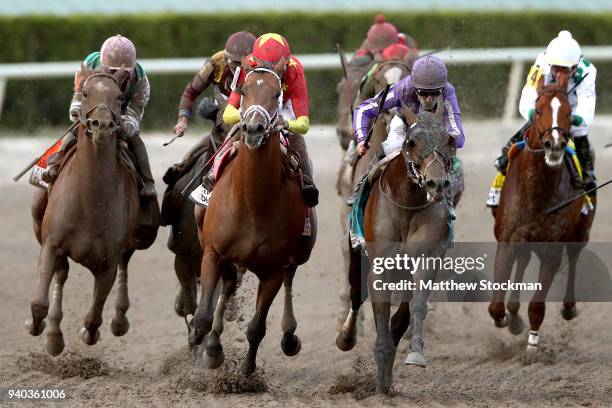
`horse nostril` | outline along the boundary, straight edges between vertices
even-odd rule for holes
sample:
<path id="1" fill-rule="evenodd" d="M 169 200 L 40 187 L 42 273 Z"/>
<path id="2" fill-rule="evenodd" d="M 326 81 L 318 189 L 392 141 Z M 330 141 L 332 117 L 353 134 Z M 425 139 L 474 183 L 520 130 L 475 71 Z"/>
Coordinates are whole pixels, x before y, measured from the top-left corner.
<path id="1" fill-rule="evenodd" d="M 242 131 L 246 133 L 248 129 L 246 124 L 243 124 L 242 127 Z"/>
<path id="2" fill-rule="evenodd" d="M 262 124 L 258 124 L 257 128 L 256 129 L 257 133 L 262 133 L 264 130 L 264 126 Z"/>
<path id="3" fill-rule="evenodd" d="M 567 147 L 567 143 L 568 142 L 565 141 L 561 142 L 560 146 L 561 150 L 563 150 Z"/>
<path id="4" fill-rule="evenodd" d="M 91 121 L 91 127 L 95 129 L 98 129 L 100 126 L 100 122 L 98 120 L 95 120 Z"/>
<path id="5" fill-rule="evenodd" d="M 436 183 L 434 181 L 430 180 L 426 182 L 426 187 L 430 189 L 435 189 L 436 185 Z"/>
<path id="6" fill-rule="evenodd" d="M 543 145 L 544 145 L 545 150 L 546 149 L 550 149 L 552 146 L 550 141 L 548 140 L 546 140 Z"/>
<path id="7" fill-rule="evenodd" d="M 448 188 L 450 186 L 450 182 L 447 180 L 445 180 L 444 184 L 444 188 Z"/>

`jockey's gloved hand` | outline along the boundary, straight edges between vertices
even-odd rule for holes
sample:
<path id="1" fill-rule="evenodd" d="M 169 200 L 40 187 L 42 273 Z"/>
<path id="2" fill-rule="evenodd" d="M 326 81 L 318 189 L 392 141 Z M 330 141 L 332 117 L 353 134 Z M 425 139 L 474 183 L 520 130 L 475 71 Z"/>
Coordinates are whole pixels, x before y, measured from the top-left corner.
<path id="1" fill-rule="evenodd" d="M 576 114 L 572 114 L 571 117 L 571 124 L 574 126 L 578 126 L 582 124 L 584 120 L 581 116 Z"/>
<path id="2" fill-rule="evenodd" d="M 288 129 L 288 125 L 289 126 L 287 121 L 284 117 L 280 116 L 279 116 L 276 123 L 275 128 L 278 131 Z"/>
<path id="3" fill-rule="evenodd" d="M 121 119 L 121 135 L 126 138 L 130 138 L 134 136 L 138 131 L 138 129 L 132 118 L 122 114 Z"/>
<path id="4" fill-rule="evenodd" d="M 368 144 L 367 146 L 364 140 L 363 142 L 359 142 L 356 147 L 356 152 L 357 150 L 358 155 L 362 156 L 366 153 L 369 148 Z"/>
<path id="5" fill-rule="evenodd" d="M 69 120 L 74 123 L 78 121 L 80 116 L 81 107 L 81 103 L 75 102 L 71 104 L 69 111 Z"/>

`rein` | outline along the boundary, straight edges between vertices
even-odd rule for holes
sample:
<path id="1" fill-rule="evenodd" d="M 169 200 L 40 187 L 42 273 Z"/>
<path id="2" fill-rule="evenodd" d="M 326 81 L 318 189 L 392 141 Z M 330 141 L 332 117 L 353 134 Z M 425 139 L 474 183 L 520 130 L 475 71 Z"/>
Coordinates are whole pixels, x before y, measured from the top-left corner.
<path id="1" fill-rule="evenodd" d="M 432 204 L 431 202 L 427 201 L 424 204 L 416 206 L 409 206 L 398 203 L 392 198 L 390 194 L 386 192 L 383 186 L 382 181 L 383 178 L 387 169 L 386 167 L 380 176 L 378 180 L 379 188 L 381 194 L 395 206 L 403 210 L 413 211 L 420 210 L 426 208 Z"/>
<path id="2" fill-rule="evenodd" d="M 568 140 L 572 140 L 571 139 L 569 132 L 562 128 L 558 126 L 554 126 L 543 130 L 538 134 L 539 141 L 541 142 L 543 138 L 546 134 L 551 133 L 556 130 L 565 136 Z M 536 104 L 539 99 L 544 95 L 550 93 L 557 93 L 565 95 L 567 99 L 568 93 L 557 89 L 548 89 L 541 92 L 536 99 Z M 533 149 L 528 142 L 529 140 L 528 135 L 525 138 L 525 146 L 528 151 L 532 153 L 540 153 L 544 152 L 544 148 Z M 535 121 L 532 126 L 535 127 Z"/>

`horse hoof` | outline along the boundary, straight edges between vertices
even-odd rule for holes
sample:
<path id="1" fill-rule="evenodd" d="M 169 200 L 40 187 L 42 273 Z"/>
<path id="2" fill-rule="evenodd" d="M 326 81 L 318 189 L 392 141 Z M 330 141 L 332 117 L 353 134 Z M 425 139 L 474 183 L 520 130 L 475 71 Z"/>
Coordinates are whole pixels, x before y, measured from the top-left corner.
<path id="1" fill-rule="evenodd" d="M 427 361 L 425 357 L 422 353 L 418 352 L 410 352 L 406 358 L 405 363 L 407 365 L 413 365 L 418 366 L 424 368 L 427 366 Z"/>
<path id="2" fill-rule="evenodd" d="M 564 319 L 568 321 L 574 319 L 578 314 L 577 309 L 575 305 L 570 306 L 566 306 L 564 305 L 561 310 L 561 314 L 563 318 Z"/>
<path id="3" fill-rule="evenodd" d="M 493 322 L 496 328 L 503 328 L 507 326 L 508 324 L 508 316 L 507 314 L 500 320 L 499 321 L 494 319 Z"/>
<path id="4" fill-rule="evenodd" d="M 83 326 L 80 330 L 80 335 L 81 339 L 85 344 L 89 345 L 93 345 L 97 343 L 100 337 L 100 333 L 98 329 L 97 328 L 94 335 L 90 334 L 92 333 L 84 327 Z"/>
<path id="5" fill-rule="evenodd" d="M 208 350 L 209 348 L 207 347 L 204 353 L 203 358 L 203 365 L 208 369 L 216 369 L 220 367 L 223 363 L 225 359 L 225 356 L 222 347 L 214 353 L 214 355 L 209 354 Z"/>
<path id="6" fill-rule="evenodd" d="M 125 335 L 128 331 L 130 327 L 129 322 L 126 316 L 121 316 L 120 318 L 114 317 L 111 323 L 111 331 L 113 335 L 119 337 Z"/>
<path id="7" fill-rule="evenodd" d="M 529 344 L 528 342 L 526 349 L 527 353 L 530 354 L 537 353 L 539 349 L 539 346 L 536 344 Z"/>
<path id="8" fill-rule="evenodd" d="M 291 357 L 296 355 L 300 352 L 301 348 L 301 341 L 298 336 L 288 332 L 285 332 L 281 340 L 281 348 L 284 354 Z"/>
<path id="9" fill-rule="evenodd" d="M 45 342 L 45 346 L 47 353 L 55 357 L 62 353 L 64 349 L 65 345 L 63 335 L 61 331 L 54 332 L 49 332 L 46 337 Z"/>
<path id="10" fill-rule="evenodd" d="M 508 329 L 511 334 L 516 335 L 520 335 L 524 330 L 525 325 L 524 324 L 523 320 L 520 315 L 516 314 L 517 315 L 510 315 L 509 319 L 508 320 Z"/>
<path id="11" fill-rule="evenodd" d="M 354 335 L 347 334 L 346 332 L 340 331 L 337 336 L 336 339 L 336 344 L 338 348 L 342 351 L 349 351 L 355 347 L 356 343 L 356 336 Z"/>
<path id="12" fill-rule="evenodd" d="M 34 326 L 33 319 L 28 319 L 25 323 L 26 328 L 30 335 L 35 336 L 39 336 L 44 330 L 46 326 L 46 324 L 45 320 L 41 320 L 40 324 L 36 327 Z"/>

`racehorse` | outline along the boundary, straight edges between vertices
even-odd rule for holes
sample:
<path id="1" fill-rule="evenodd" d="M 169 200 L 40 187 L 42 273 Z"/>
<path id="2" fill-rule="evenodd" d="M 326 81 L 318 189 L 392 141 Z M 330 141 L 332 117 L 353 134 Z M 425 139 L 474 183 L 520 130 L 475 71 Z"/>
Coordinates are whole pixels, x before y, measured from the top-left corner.
<path id="1" fill-rule="evenodd" d="M 385 112 L 380 115 L 374 126 L 372 137 L 369 142 L 370 148 L 363 157 L 360 157 L 354 165 L 344 160 L 338 173 L 337 189 L 340 196 L 343 201 L 351 194 L 354 185 L 366 172 L 378 148 L 387 137 L 389 124 L 394 114 Z M 406 76 L 410 74 L 410 66 L 401 60 L 388 60 L 379 64 L 372 74 L 372 82 L 375 94 L 381 92 L 387 84 L 393 85 Z M 342 325 L 344 317 L 350 308 L 349 287 L 345 274 L 342 280 L 342 288 L 339 296 L 341 307 L 338 319 L 338 326 Z M 340 218 L 342 231 L 348 234 L 347 218 L 350 211 L 349 207 L 343 204 Z M 346 247 L 341 245 L 345 266 L 344 271 L 348 270 L 349 254 Z M 343 238 L 342 243 L 346 242 L 347 234 Z"/>
<path id="2" fill-rule="evenodd" d="M 422 112 L 415 116 L 408 108 L 403 110 L 409 129 L 400 155 L 391 160 L 386 168 L 374 184 L 365 208 L 364 227 L 368 258 L 372 260 L 382 255 L 381 247 L 375 244 L 400 243 L 401 250 L 410 256 L 443 256 L 450 240 L 449 214 L 444 202 L 444 192 L 449 186 L 449 176 L 451 157 L 456 142 L 448 133 L 442 122 L 443 109 L 434 113 Z M 427 301 L 430 291 L 417 285 L 416 290 L 403 299 L 394 315 L 390 318 L 390 292 L 379 293 L 371 298 L 377 334 L 374 353 L 377 366 L 376 388 L 378 393 L 388 393 L 392 384 L 392 372 L 395 353 L 400 340 L 410 324 L 412 328 L 411 351 L 405 363 L 420 366 L 426 366 L 423 348 L 422 326 L 427 312 Z M 349 269 L 351 308 L 336 341 L 338 347 L 345 352 L 352 349 L 356 342 L 356 325 L 359 308 L 369 293 L 362 293 L 366 279 L 369 291 L 378 275 L 374 275 L 371 269 L 362 274 L 361 265 L 361 251 L 351 249 L 349 241 L 350 264 Z M 418 269 L 413 276 L 415 283 L 434 279 L 438 271 L 431 269 Z"/>
<path id="3" fill-rule="evenodd" d="M 495 282 L 508 282 L 515 261 L 517 265 L 515 280 L 520 283 L 533 251 L 541 261 L 539 279 L 543 289 L 534 294 L 528 308 L 530 331 L 527 350 L 537 350 L 539 343 L 539 330 L 544 318 L 546 296 L 562 260 L 562 247 L 566 245 L 569 264 L 568 283 L 561 315 L 568 321 L 577 315 L 575 304 L 574 287 L 577 260 L 581 251 L 589 240 L 589 235 L 595 212 L 595 208 L 585 216 L 581 216 L 582 200 L 576 200 L 568 206 L 548 215 L 546 210 L 582 192 L 582 186 L 575 186 L 570 172 L 564 162 L 571 159 L 566 153 L 566 148 L 570 140 L 571 110 L 563 80 L 560 85 L 551 84 L 540 89 L 536 103 L 536 113 L 532 124 L 526 132 L 524 148 L 512 157 L 500 198 L 500 206 L 493 212 L 495 219 L 494 233 L 498 242 L 495 264 Z M 520 292 L 513 291 L 507 304 L 508 314 L 504 310 L 505 291 L 494 291 L 488 310 L 497 327 L 508 327 L 513 334 L 521 334 L 524 325 L 518 313 Z M 532 245 L 512 245 L 516 243 L 539 243 Z"/>
<path id="4" fill-rule="evenodd" d="M 118 135 L 122 100 L 120 81 L 124 73 L 119 71 L 113 75 L 88 71 L 83 88 L 82 115 L 74 154 L 67 156 L 61 172 L 48 193 L 42 189 L 36 193 L 32 208 L 35 234 L 41 246 L 38 268 L 38 283 L 35 296 L 31 303 L 32 319 L 25 323 L 30 335 L 38 336 L 43 332 L 48 311 L 50 327 L 46 339 L 46 351 L 54 356 L 60 354 L 65 347 L 61 328 L 63 287 L 68 275 L 68 257 L 91 270 L 95 279 L 93 303 L 80 330 L 81 339 L 90 346 L 98 342 L 104 304 L 118 274 L 118 293 L 115 305 L 116 313 L 111 324 L 111 331 L 116 336 L 123 336 L 130 329 L 126 314 L 129 305 L 127 275 L 128 262 L 136 249 L 146 249 L 154 242 L 157 233 L 159 209 L 156 199 L 149 202 L 157 212 L 149 225 L 138 225 L 141 207 L 137 177 L 120 158 L 122 154 Z M 51 306 L 49 313 L 49 289 L 53 276 L 55 280 Z"/>
<path id="5" fill-rule="evenodd" d="M 294 356 L 300 351 L 301 343 L 295 332 L 297 323 L 293 313 L 292 294 L 292 283 L 297 267 L 308 260 L 316 238 L 316 223 L 314 211 L 310 211 L 312 230 L 310 236 L 302 235 L 309 210 L 304 203 L 301 194 L 300 179 L 284 167 L 280 144 L 281 137 L 278 125 L 282 95 L 281 79 L 286 62 L 282 60 L 271 69 L 260 67 L 249 72 L 241 89 L 242 97 L 241 139 L 236 158 L 228 163 L 218 179 L 207 210 L 197 206 L 195 214 L 201 246 L 204 252 L 201 271 L 201 298 L 194 317 L 189 322 L 189 343 L 193 346 L 201 344 L 205 339 L 204 365 L 209 368 L 217 368 L 224 362 L 224 355 L 220 339 L 223 328 L 223 316 L 227 301 L 236 288 L 236 271 L 233 264 L 250 269 L 259 279 L 255 314 L 247 329 L 249 349 L 241 371 L 248 376 L 255 370 L 257 349 L 266 332 L 266 318 L 272 302 L 283 283 L 285 292 L 281 347 L 286 356 Z M 223 282 L 222 291 L 213 313 L 213 293 L 220 276 Z"/>

